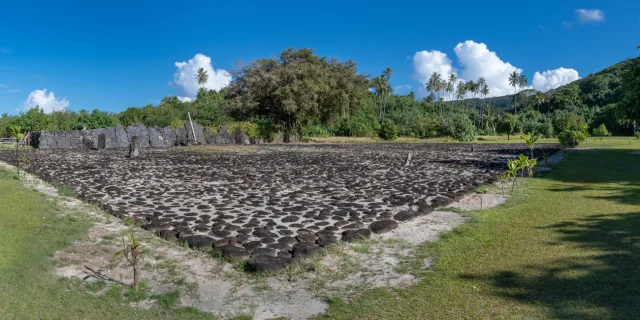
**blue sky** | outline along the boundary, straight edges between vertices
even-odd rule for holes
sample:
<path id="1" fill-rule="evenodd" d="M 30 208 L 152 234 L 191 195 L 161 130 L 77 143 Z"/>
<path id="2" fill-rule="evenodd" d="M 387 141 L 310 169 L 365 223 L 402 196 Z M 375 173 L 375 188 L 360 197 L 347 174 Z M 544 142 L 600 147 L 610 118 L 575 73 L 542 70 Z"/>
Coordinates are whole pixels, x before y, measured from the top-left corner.
<path id="1" fill-rule="evenodd" d="M 361 72 L 377 75 L 387 66 L 395 70 L 390 82 L 400 92 L 417 91 L 420 95 L 424 73 L 431 71 L 455 72 L 466 81 L 493 72 L 492 91 L 496 94 L 506 89 L 498 79 L 511 67 L 523 70 L 532 85 L 536 71 L 542 74 L 537 87 L 549 86 L 573 79 L 575 70 L 581 78 L 626 58 L 637 56 L 636 46 L 640 44 L 640 1 L 538 1 L 534 3 L 518 1 L 421 1 L 365 2 L 328 0 L 321 2 L 269 2 L 231 1 L 227 2 L 103 1 L 66 2 L 62 1 L 14 1 L 4 4 L 0 14 L 0 112 L 13 114 L 38 101 L 77 110 L 98 108 L 117 112 L 131 106 L 157 104 L 165 95 L 189 96 L 189 84 L 170 85 L 177 71 L 176 62 L 187 62 L 199 53 L 209 58 L 214 69 L 233 70 L 236 62 L 278 54 L 287 47 L 311 48 L 321 55 L 355 60 Z M 458 52 L 453 49 L 461 43 Z"/>

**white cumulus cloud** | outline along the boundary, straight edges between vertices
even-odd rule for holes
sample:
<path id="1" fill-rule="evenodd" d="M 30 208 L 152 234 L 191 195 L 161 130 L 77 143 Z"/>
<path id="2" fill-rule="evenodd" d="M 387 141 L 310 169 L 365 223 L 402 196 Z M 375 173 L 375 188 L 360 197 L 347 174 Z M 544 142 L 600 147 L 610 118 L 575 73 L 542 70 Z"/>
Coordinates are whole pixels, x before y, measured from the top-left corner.
<path id="1" fill-rule="evenodd" d="M 444 79 L 448 79 L 450 73 L 457 73 L 457 77 L 464 82 L 475 81 L 482 77 L 485 79 L 490 91 L 488 97 L 508 95 L 514 93 L 513 87 L 509 85 L 509 75 L 515 71 L 522 74 L 523 70 L 501 59 L 495 51 L 490 51 L 486 44 L 468 40 L 457 45 L 454 49 L 455 54 L 458 60 L 458 68 L 454 67 L 451 60 L 443 53 L 437 50 L 417 52 L 414 57 L 414 79 L 425 85 L 433 72 L 439 72 Z M 575 69 L 559 68 L 558 69 L 535 73 L 533 81 L 529 79 L 531 85 L 526 88 L 535 88 L 542 91 L 546 91 L 579 79 L 578 73 Z M 418 88 L 418 96 L 429 94 L 423 88 Z M 449 98 L 447 93 L 445 99 Z"/>
<path id="2" fill-rule="evenodd" d="M 489 96 L 500 96 L 514 93 L 509 83 L 508 78 L 510 73 L 515 71 L 521 74 L 522 70 L 499 58 L 496 52 L 490 51 L 485 43 L 478 43 L 468 40 L 463 43 L 459 43 L 454 50 L 461 66 L 460 78 L 469 81 L 477 81 L 480 77 L 484 77 L 490 90 Z"/>
<path id="3" fill-rule="evenodd" d="M 580 79 L 578 71 L 570 68 L 561 68 L 563 67 L 553 70 L 548 70 L 541 73 L 537 71 L 534 75 L 533 82 L 533 88 L 540 91 L 545 92 L 551 89 L 554 89 L 560 86 L 565 85 L 574 81 Z"/>
<path id="4" fill-rule="evenodd" d="M 231 82 L 232 76 L 228 71 L 221 69 L 214 70 L 211 63 L 211 58 L 205 55 L 198 53 L 191 59 L 186 62 L 176 62 L 175 65 L 178 68 L 174 74 L 174 80 L 169 84 L 179 88 L 182 96 L 177 97 L 182 101 L 191 101 L 196 97 L 198 90 L 202 87 L 212 90 L 219 90 L 225 87 Z M 195 78 L 200 67 L 202 68 L 208 73 L 208 81 L 204 84 L 199 84 Z"/>
<path id="5" fill-rule="evenodd" d="M 37 106 L 44 110 L 45 113 L 50 113 L 54 111 L 58 111 L 66 109 L 69 105 L 69 101 L 65 98 L 60 99 L 56 98 L 54 92 L 50 91 L 47 95 L 47 88 L 42 90 L 35 90 L 31 92 L 23 104 L 25 109 L 28 110 Z"/>
<path id="6" fill-rule="evenodd" d="M 436 50 L 430 51 L 425 50 L 415 53 L 413 60 L 414 69 L 413 78 L 424 85 L 427 84 L 433 72 L 437 72 L 444 79 L 448 78 L 451 73 L 456 73 L 456 69 L 452 67 L 452 61 L 442 52 Z"/>
<path id="7" fill-rule="evenodd" d="M 584 22 L 601 22 L 605 20 L 605 16 L 604 12 L 598 9 L 577 9 L 576 12 L 577 17 L 579 21 Z"/>

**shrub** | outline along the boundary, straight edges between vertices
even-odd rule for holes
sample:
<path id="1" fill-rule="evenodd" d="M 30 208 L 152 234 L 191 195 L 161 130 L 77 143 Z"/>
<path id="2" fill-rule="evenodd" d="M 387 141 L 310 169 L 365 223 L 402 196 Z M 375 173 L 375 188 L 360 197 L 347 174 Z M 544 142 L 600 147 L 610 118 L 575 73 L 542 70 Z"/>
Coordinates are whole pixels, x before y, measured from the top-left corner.
<path id="1" fill-rule="evenodd" d="M 598 127 L 593 129 L 592 131 L 592 135 L 595 136 L 599 136 L 601 139 L 601 141 L 603 137 L 609 135 L 609 133 L 604 123 L 603 123 Z"/>
<path id="2" fill-rule="evenodd" d="M 577 146 L 587 138 L 588 132 L 588 126 L 585 124 L 579 124 L 575 125 L 571 125 L 557 136 L 561 146 L 567 148 L 572 148 Z"/>
<path id="3" fill-rule="evenodd" d="M 393 122 L 391 121 L 386 121 L 382 126 L 379 132 L 379 137 L 385 140 L 391 141 L 397 139 L 399 130 L 398 126 Z"/>
<path id="4" fill-rule="evenodd" d="M 170 125 L 174 130 L 180 127 L 183 127 L 184 125 L 184 121 L 182 120 L 174 120 L 172 121 L 171 121 Z"/>
<path id="5" fill-rule="evenodd" d="M 476 128 L 473 124 L 471 120 L 468 116 L 464 114 L 457 113 L 455 114 L 447 115 L 442 119 L 440 127 L 440 134 L 445 136 L 449 136 L 459 141 L 474 141 L 476 134 Z"/>
<path id="6" fill-rule="evenodd" d="M 303 136 L 310 137 L 322 137 L 320 138 L 328 137 L 332 134 L 328 131 L 326 127 L 319 124 L 314 124 L 312 125 L 307 125 L 302 127 L 302 130 Z"/>

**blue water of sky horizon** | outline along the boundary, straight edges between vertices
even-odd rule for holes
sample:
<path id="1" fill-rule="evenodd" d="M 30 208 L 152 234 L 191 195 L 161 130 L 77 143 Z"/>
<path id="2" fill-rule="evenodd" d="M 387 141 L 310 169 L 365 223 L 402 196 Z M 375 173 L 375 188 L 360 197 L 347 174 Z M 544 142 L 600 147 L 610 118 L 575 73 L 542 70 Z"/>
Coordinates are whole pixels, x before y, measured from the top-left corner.
<path id="1" fill-rule="evenodd" d="M 58 99 L 68 99 L 70 110 L 95 109 L 117 112 L 132 106 L 157 105 L 164 96 L 181 95 L 179 88 L 169 85 L 176 71 L 175 62 L 187 61 L 199 53 L 210 57 L 214 69 L 233 70 L 237 62 L 276 55 L 286 48 L 311 48 L 319 55 L 357 61 L 359 72 L 376 75 L 389 66 L 395 71 L 390 82 L 401 92 L 415 91 L 422 86 L 414 77 L 413 56 L 421 50 L 437 50 L 446 54 L 456 68 L 462 68 L 454 50 L 457 44 L 469 40 L 484 44 L 503 61 L 523 70 L 531 80 L 535 73 L 562 67 L 576 69 L 581 77 L 638 54 L 636 48 L 640 43 L 640 1 L 538 1 L 534 4 L 520 1 L 400 1 L 386 2 L 329 0 L 324 2 L 254 1 L 221 2 L 217 1 L 182 2 L 160 1 L 18 1 L 4 2 L 0 14 L 0 113 L 14 114 L 24 110 L 24 102 L 32 91 L 46 89 Z M 603 17 L 581 19 L 578 9 L 599 10 Z"/>

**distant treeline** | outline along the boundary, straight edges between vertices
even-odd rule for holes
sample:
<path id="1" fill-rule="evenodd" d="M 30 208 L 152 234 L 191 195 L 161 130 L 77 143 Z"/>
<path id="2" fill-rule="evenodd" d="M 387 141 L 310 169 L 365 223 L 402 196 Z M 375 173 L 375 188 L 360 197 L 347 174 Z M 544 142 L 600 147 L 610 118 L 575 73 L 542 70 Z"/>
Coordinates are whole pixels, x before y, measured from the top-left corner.
<path id="1" fill-rule="evenodd" d="M 374 78 L 358 73 L 355 62 L 316 56 L 310 49 L 287 49 L 277 58 L 263 58 L 243 66 L 234 75 L 234 80 L 228 87 L 218 91 L 201 89 L 193 102 L 183 102 L 174 97 L 165 97 L 158 106 L 131 107 L 119 113 L 104 112 L 99 110 L 74 112 L 68 110 L 45 113 L 38 107 L 14 116 L 3 114 L 0 118 L 0 135 L 7 136 L 9 126 L 18 125 L 23 131 L 91 129 L 140 123 L 150 127 L 176 126 L 188 119 L 187 112 L 196 121 L 204 126 L 215 127 L 230 123 L 251 123 L 259 135 L 272 135 L 280 131 L 286 139 L 292 140 L 304 136 L 348 136 L 394 138 L 398 136 L 425 138 L 448 136 L 461 140 L 472 140 L 476 135 L 515 134 L 534 130 L 545 136 L 552 137 L 565 130 L 568 122 L 585 123 L 591 130 L 604 123 L 612 134 L 628 135 L 633 133 L 633 110 L 625 91 L 634 89 L 631 83 L 626 90 L 624 78 L 630 79 L 640 59 L 629 59 L 585 78 L 546 93 L 525 90 L 514 96 L 446 101 L 431 96 L 417 101 L 413 93 L 402 95 L 393 94 L 389 82 L 393 72 L 390 68 Z M 205 72 L 200 72 L 198 82 L 205 83 L 208 78 Z"/>

